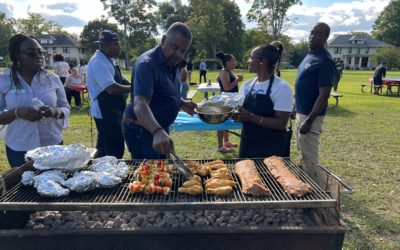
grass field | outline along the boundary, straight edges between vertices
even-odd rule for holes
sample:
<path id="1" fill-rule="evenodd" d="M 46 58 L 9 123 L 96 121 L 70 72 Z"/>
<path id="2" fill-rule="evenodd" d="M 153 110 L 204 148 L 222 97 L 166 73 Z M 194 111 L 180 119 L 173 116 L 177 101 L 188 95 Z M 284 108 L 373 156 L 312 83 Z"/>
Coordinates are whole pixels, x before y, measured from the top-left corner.
<path id="1" fill-rule="evenodd" d="M 367 93 L 360 93 L 360 83 L 366 83 L 368 78 L 372 76 L 372 71 L 345 71 L 337 91 L 345 96 L 340 99 L 339 107 L 333 108 L 334 100 L 329 99 L 329 107 L 325 121 L 325 129 L 321 139 L 321 148 L 320 153 L 321 163 L 347 182 L 352 185 L 355 191 L 352 195 L 342 197 L 342 215 L 345 222 L 350 227 L 350 231 L 346 234 L 344 249 L 400 249 L 400 150 L 400 96 L 378 96 Z M 216 151 L 217 144 L 215 132 L 183 132 L 172 134 L 179 155 L 187 159 L 237 157 L 237 151 L 226 155 L 222 155 Z M 83 110 L 71 112 L 71 127 L 65 130 L 64 135 L 65 144 L 78 142 L 90 147 L 95 140 L 96 130 L 93 122 L 93 132 L 86 105 Z M 0 173 L 8 169 L 3 142 L 0 142 Z M 282 76 L 293 86 L 296 70 L 282 70 Z M 292 157 L 295 162 L 299 163 L 299 154 L 295 148 L 294 137 L 292 143 Z M 211 72 L 206 76 L 213 81 L 216 79 L 217 72 Z M 400 77 L 400 72 L 388 72 L 387 77 Z M 197 102 L 203 98 L 199 92 L 193 100 Z M 238 71 L 244 74 L 246 80 L 251 78 L 250 74 L 244 71 Z M 198 72 L 193 72 L 194 81 L 198 80 Z M 232 141 L 238 142 L 238 137 L 232 136 Z M 124 73 L 130 79 L 128 72 Z M 125 157 L 130 158 L 126 152 Z"/>

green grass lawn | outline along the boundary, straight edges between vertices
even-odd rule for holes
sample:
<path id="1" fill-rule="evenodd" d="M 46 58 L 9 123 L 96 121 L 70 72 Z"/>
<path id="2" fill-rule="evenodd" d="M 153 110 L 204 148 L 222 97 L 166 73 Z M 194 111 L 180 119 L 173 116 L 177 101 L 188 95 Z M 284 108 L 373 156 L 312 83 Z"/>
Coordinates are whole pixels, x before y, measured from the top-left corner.
<path id="1" fill-rule="evenodd" d="M 373 71 L 345 71 L 339 85 L 338 92 L 344 95 L 340 100 L 338 107 L 333 108 L 334 100 L 329 99 L 329 107 L 325 121 L 325 129 L 321 139 L 321 148 L 320 153 L 321 163 L 347 182 L 355 189 L 353 195 L 342 196 L 342 217 L 350 228 L 345 237 L 345 249 L 400 249 L 400 153 L 399 149 L 400 145 L 400 97 L 384 96 L 378 96 L 367 93 L 360 93 L 360 83 L 366 83 L 368 78 L 372 76 Z M 172 134 L 179 155 L 187 159 L 237 157 L 237 152 L 224 155 L 217 152 L 216 132 L 181 132 Z M 91 148 L 95 142 L 96 130 L 88 114 L 86 105 L 81 111 L 71 111 L 71 127 L 64 131 L 64 144 L 81 143 Z M 0 173 L 8 169 L 3 142 L 0 142 Z M 283 70 L 281 75 L 293 86 L 297 70 Z M 299 163 L 299 154 L 295 148 L 294 137 L 292 143 L 292 157 L 295 163 Z M 218 72 L 210 72 L 206 76 L 214 82 Z M 392 72 L 388 71 L 387 77 L 400 77 L 400 72 Z M 243 70 L 238 72 L 243 73 L 246 81 L 253 76 Z M 196 94 L 194 101 L 199 102 L 203 97 L 201 93 Z M 198 81 L 199 73 L 193 71 L 192 80 Z M 239 142 L 237 137 L 231 135 L 232 141 Z M 130 79 L 128 71 L 124 73 Z M 124 157 L 129 158 L 128 152 Z"/>

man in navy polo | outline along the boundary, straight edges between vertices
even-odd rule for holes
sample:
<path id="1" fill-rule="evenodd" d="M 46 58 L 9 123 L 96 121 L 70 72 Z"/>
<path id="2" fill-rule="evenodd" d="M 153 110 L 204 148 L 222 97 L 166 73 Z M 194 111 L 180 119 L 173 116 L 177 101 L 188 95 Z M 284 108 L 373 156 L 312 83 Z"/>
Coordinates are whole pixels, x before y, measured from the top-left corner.
<path id="1" fill-rule="evenodd" d="M 168 128 L 176 118 L 181 107 L 186 112 L 193 115 L 196 104 L 192 102 L 181 100 L 180 91 L 181 83 L 177 65 L 180 63 L 191 44 L 192 40 L 192 34 L 187 25 L 178 22 L 171 25 L 162 39 L 160 45 L 142 54 L 136 61 L 132 74 L 131 104 L 130 102 L 125 110 L 123 121 L 123 132 L 126 143 L 133 159 L 162 159 L 169 155 L 174 146 L 169 134 Z"/>
<path id="2" fill-rule="evenodd" d="M 331 56 L 325 48 L 326 43 L 330 33 L 330 27 L 325 23 L 316 23 L 309 36 L 309 52 L 299 67 L 297 77 L 295 81 L 295 103 L 296 113 L 297 135 L 297 148 L 301 151 L 302 159 L 302 164 L 308 164 L 319 165 L 319 153 L 320 135 L 323 129 L 323 122 L 326 112 L 327 104 L 331 89 L 334 83 L 335 77 L 335 65 Z"/>

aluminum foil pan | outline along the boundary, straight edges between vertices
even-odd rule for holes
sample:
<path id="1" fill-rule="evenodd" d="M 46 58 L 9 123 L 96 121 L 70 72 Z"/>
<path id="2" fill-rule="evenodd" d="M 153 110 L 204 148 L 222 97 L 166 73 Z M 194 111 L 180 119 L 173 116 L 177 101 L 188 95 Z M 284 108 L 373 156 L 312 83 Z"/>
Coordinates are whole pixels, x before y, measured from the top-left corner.
<path id="1" fill-rule="evenodd" d="M 43 181 L 39 182 L 38 187 L 37 185 L 37 190 L 40 195 L 47 197 L 60 197 L 68 195 L 70 191 L 69 190 L 62 187 L 62 186 L 55 182 L 51 180 L 46 180 L 48 181 Z"/>
<path id="2" fill-rule="evenodd" d="M 55 145 L 44 147 L 37 148 L 26 153 L 25 158 L 34 160 L 33 166 L 37 169 L 42 170 L 57 169 L 61 170 L 76 171 L 81 169 L 89 162 L 93 150 L 85 148 L 82 144 L 73 144 L 71 145 Z"/>
<path id="3" fill-rule="evenodd" d="M 105 172 L 103 173 L 98 173 L 98 177 L 96 181 L 97 183 L 97 187 L 102 188 L 110 188 L 115 186 L 122 182 L 122 178 L 118 177 L 111 173 Z"/>
<path id="4" fill-rule="evenodd" d="M 117 164 L 115 162 L 115 164 L 108 162 L 107 162 L 103 161 L 105 162 L 100 162 L 94 163 L 91 167 L 94 172 L 103 173 L 110 173 L 114 175 L 123 179 L 127 177 L 129 168 L 128 169 L 128 165 L 124 162 L 121 162 Z"/>

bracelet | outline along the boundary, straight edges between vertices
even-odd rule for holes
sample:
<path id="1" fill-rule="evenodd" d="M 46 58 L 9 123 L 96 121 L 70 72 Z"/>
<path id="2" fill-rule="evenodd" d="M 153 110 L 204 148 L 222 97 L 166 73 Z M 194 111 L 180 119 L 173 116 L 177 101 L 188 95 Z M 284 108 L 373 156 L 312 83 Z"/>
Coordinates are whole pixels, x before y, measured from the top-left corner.
<path id="1" fill-rule="evenodd" d="M 20 117 L 18 115 L 18 108 L 15 108 L 14 113 L 16 119 L 20 119 Z"/>
<path id="2" fill-rule="evenodd" d="M 159 128 L 154 129 L 151 134 L 154 136 L 159 130 L 163 130 L 163 128 L 161 127 L 157 127 Z"/>
<path id="3" fill-rule="evenodd" d="M 263 121 L 263 117 L 261 117 L 259 124 L 259 126 L 261 126 Z"/>

